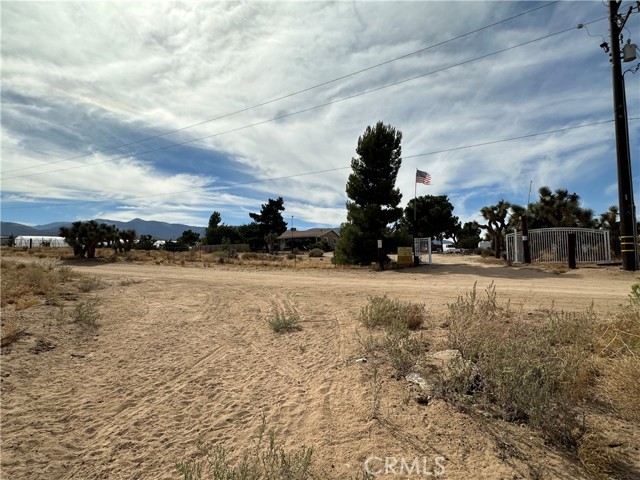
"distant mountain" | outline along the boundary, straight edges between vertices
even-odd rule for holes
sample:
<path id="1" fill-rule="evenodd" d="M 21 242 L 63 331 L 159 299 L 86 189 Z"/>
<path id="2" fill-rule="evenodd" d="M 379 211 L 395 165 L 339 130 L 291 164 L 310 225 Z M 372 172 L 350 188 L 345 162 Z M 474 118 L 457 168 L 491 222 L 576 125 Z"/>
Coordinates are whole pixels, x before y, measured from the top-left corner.
<path id="1" fill-rule="evenodd" d="M 53 233 L 47 230 L 41 230 L 36 227 L 27 226 L 18 223 L 6 222 L 0 222 L 0 235 L 12 235 L 17 236 L 21 235 L 28 236 L 46 236 L 57 235 L 57 230 Z"/>
<path id="2" fill-rule="evenodd" d="M 191 230 L 204 236 L 205 231 L 205 227 L 201 227 L 154 221 L 147 221 L 137 218 L 127 222 L 116 221 L 105 219 L 95 219 L 99 223 L 104 223 L 110 225 L 115 225 L 119 230 L 134 229 L 138 235 L 150 235 L 155 238 L 164 240 L 175 239 L 181 236 L 185 230 Z M 39 225 L 31 227 L 17 223 L 7 222 L 0 222 L 0 234 L 5 235 L 46 236 L 55 236 L 59 234 L 59 228 L 62 226 L 69 226 L 73 222 L 55 222 L 43 225 Z"/>

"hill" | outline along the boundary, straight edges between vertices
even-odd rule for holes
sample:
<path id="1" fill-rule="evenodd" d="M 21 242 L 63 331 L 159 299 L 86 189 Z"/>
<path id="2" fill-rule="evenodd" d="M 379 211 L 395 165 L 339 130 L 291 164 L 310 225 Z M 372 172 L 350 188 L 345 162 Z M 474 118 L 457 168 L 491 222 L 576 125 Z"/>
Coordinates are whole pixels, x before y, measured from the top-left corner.
<path id="1" fill-rule="evenodd" d="M 123 222 L 105 219 L 96 219 L 97 222 L 116 226 L 119 230 L 133 229 L 140 235 L 150 235 L 155 238 L 164 240 L 175 239 L 181 236 L 185 230 L 191 230 L 204 236 L 205 227 L 191 226 L 183 224 L 179 224 L 154 221 L 147 221 L 137 218 L 127 222 Z M 58 235 L 60 226 L 69 226 L 72 222 L 55 222 L 42 225 L 31 226 L 10 222 L 0 222 L 0 231 L 2 235 L 14 235 L 43 236 Z"/>

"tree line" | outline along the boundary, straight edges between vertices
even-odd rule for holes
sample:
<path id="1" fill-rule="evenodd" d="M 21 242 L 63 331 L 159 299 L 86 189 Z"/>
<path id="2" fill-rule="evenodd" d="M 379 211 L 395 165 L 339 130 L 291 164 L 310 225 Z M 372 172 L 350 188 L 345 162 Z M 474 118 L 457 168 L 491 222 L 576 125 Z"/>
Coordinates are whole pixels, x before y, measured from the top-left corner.
<path id="1" fill-rule="evenodd" d="M 251 250 L 274 249 L 277 237 L 286 231 L 287 224 L 283 219 L 281 212 L 284 211 L 284 200 L 280 197 L 276 199 L 269 199 L 267 203 L 262 205 L 260 212 L 249 214 L 253 221 L 249 224 L 238 226 L 223 225 L 220 213 L 216 211 L 212 213 L 204 237 L 190 229 L 185 231 L 175 240 L 166 241 L 161 248 L 171 251 L 185 251 L 198 244 L 213 245 L 238 244 L 248 244 Z M 59 233 L 73 250 L 76 257 L 81 258 L 95 258 L 96 248 L 110 248 L 117 252 L 127 252 L 133 249 L 151 250 L 156 248 L 156 240 L 150 235 L 138 235 L 134 229 L 120 230 L 114 225 L 110 225 L 93 220 L 73 222 L 70 227 L 60 227 Z"/>
<path id="2" fill-rule="evenodd" d="M 522 230 L 522 219 L 526 216 L 529 228 L 574 227 L 609 229 L 611 233 L 611 246 L 615 255 L 620 253 L 620 228 L 618 207 L 612 206 L 598 217 L 594 217 L 594 211 L 581 207 L 579 196 L 564 189 L 553 190 L 546 186 L 539 189 L 537 201 L 525 207 L 502 199 L 495 204 L 481 208 L 480 213 L 485 222 L 461 222 L 454 214 L 454 208 L 446 195 L 424 195 L 410 200 L 404 209 L 400 207 L 402 195 L 395 184 L 402 161 L 401 154 L 402 133 L 390 125 L 380 122 L 368 127 L 358 139 L 356 149 L 357 156 L 351 159 L 352 172 L 346 184 L 347 204 L 347 221 L 341 225 L 341 231 L 334 255 L 334 263 L 367 265 L 377 259 L 377 240 L 383 240 L 384 253 L 396 252 L 398 246 L 411 246 L 414 235 L 419 238 L 432 237 L 441 243 L 444 238 L 452 238 L 456 246 L 463 249 L 475 249 L 483 235 L 491 242 L 491 249 L 499 259 L 503 249 L 506 232 L 515 229 Z M 267 200 L 258 213 L 250 213 L 251 222 L 240 226 L 226 225 L 217 210 L 211 214 L 204 236 L 190 230 L 185 231 L 178 239 L 166 243 L 164 248 L 170 250 L 185 250 L 197 244 L 214 245 L 248 244 L 250 250 L 276 251 L 276 239 L 288 229 L 281 212 L 285 210 L 283 197 Z M 60 234 L 74 250 L 75 256 L 93 258 L 99 245 L 123 252 L 135 248 L 154 249 L 154 240 L 148 235 L 137 236 L 134 230 L 119 231 L 116 227 L 92 220 L 87 222 L 75 222 L 69 227 L 61 227 Z"/>
<path id="3" fill-rule="evenodd" d="M 463 225 L 453 213 L 454 208 L 446 195 L 435 196 L 426 195 L 410 200 L 404 210 L 399 207 L 402 196 L 395 184 L 401 161 L 401 147 L 402 133 L 390 125 L 379 122 L 374 126 L 369 126 L 358 139 L 356 150 L 358 156 L 351 161 L 352 172 L 347 180 L 346 191 L 349 200 L 347 204 L 347 222 L 341 226 L 341 236 L 336 248 L 334 259 L 335 263 L 368 265 L 377 259 L 377 240 L 382 240 L 386 253 L 395 251 L 398 246 L 412 246 L 412 237 L 430 237 L 439 240 L 441 245 L 443 238 L 452 238 L 458 248 L 469 249 L 476 248 L 483 232 L 492 245 L 491 249 L 498 259 L 504 247 L 505 234 L 509 230 L 522 229 L 522 221 L 525 215 L 530 229 L 558 227 L 599 228 L 610 230 L 611 234 L 611 247 L 615 255 L 620 253 L 620 228 L 618 207 L 612 206 L 598 217 L 594 217 L 594 211 L 580 206 L 580 197 L 575 193 L 569 193 L 567 189 L 552 190 L 545 186 L 539 189 L 537 201 L 525 207 L 502 199 L 495 204 L 480 208 L 480 214 L 486 223 L 468 222 Z"/>

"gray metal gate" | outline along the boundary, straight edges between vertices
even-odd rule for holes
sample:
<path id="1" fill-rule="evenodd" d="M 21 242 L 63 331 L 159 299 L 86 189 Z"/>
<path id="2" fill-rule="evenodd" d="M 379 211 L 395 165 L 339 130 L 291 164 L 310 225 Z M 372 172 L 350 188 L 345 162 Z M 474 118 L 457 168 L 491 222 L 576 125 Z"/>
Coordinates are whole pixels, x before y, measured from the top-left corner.
<path id="1" fill-rule="evenodd" d="M 529 230 L 529 242 L 532 262 L 562 263 L 568 261 L 568 233 L 576 233 L 576 263 L 593 263 L 607 261 L 611 261 L 610 239 L 608 230 L 601 230 L 565 227 L 538 229 Z M 507 258 L 514 263 L 520 263 L 524 262 L 522 232 L 515 232 L 506 235 Z"/>
<path id="2" fill-rule="evenodd" d="M 414 249 L 415 255 L 419 257 L 421 263 L 425 263 L 425 260 L 430 266 L 432 263 L 432 254 L 431 237 L 424 238 L 414 238 Z"/>

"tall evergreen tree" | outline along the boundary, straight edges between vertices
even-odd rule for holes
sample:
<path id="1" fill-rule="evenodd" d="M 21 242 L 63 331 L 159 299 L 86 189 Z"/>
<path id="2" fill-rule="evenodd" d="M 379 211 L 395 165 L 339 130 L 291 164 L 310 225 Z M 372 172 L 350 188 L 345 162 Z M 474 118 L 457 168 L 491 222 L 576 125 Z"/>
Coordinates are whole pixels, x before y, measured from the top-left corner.
<path id="1" fill-rule="evenodd" d="M 277 200 L 269 199 L 267 203 L 262 205 L 260 213 L 249 213 L 250 216 L 258 226 L 258 227 L 265 246 L 267 242 L 266 238 L 271 234 L 278 236 L 285 232 L 287 225 L 282 216 L 281 212 L 285 210 L 282 197 L 279 197 Z"/>
<path id="2" fill-rule="evenodd" d="M 401 165 L 401 147 L 402 133 L 391 126 L 379 121 L 374 127 L 368 126 L 363 134 L 359 137 L 356 150 L 358 158 L 352 158 L 351 165 L 353 171 L 350 175 L 346 187 L 346 193 L 350 200 L 347 204 L 347 222 L 342 226 L 341 237 L 336 247 L 335 258 L 336 263 L 347 263 L 368 264 L 376 259 L 377 253 L 376 239 L 385 239 L 389 234 L 388 226 L 401 218 L 402 210 L 399 206 L 402 196 L 395 184 L 398 172 Z"/>

